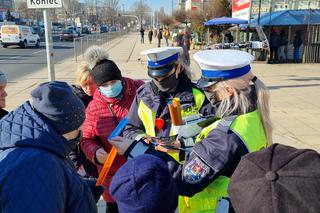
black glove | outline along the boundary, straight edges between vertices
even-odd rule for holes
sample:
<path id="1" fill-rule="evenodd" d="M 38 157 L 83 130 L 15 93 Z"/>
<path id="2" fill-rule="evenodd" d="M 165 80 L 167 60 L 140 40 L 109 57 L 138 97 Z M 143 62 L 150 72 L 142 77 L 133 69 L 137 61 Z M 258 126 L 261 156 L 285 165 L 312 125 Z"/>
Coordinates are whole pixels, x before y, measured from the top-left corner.
<path id="1" fill-rule="evenodd" d="M 102 186 L 96 186 L 96 180 L 98 179 L 92 178 L 83 178 L 83 179 L 87 184 L 91 190 L 91 191 L 96 203 L 99 201 L 100 197 L 103 193 L 104 191 L 104 187 Z"/>

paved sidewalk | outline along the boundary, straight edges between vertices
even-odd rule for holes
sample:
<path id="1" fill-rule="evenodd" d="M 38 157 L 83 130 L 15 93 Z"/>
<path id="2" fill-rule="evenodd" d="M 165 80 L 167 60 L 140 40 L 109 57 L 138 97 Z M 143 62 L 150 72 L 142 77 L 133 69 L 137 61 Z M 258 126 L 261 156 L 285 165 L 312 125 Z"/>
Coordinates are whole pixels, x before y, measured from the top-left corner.
<path id="1" fill-rule="evenodd" d="M 253 72 L 268 85 L 270 89 L 271 95 L 271 110 L 274 126 L 274 142 L 286 144 L 300 148 L 305 147 L 312 148 L 320 151 L 320 68 L 320 64 L 273 64 L 273 65 L 258 63 L 253 64 Z M 152 45 L 147 42 L 140 45 L 140 38 L 138 33 L 120 37 L 114 40 L 105 46 L 108 50 L 111 58 L 117 63 L 125 76 L 137 79 L 148 79 L 146 71 L 146 59 L 141 56 L 140 52 L 146 49 L 156 47 L 157 42 L 154 38 Z M 30 97 L 30 91 L 40 83 L 47 81 L 47 72 L 45 68 L 31 75 L 23 76 L 20 80 L 8 84 L 8 90 L 7 109 L 11 110 L 23 102 Z M 56 79 L 73 83 L 74 81 L 74 75 L 77 65 L 72 57 L 55 65 L 56 73 Z M 199 69 L 192 60 L 191 66 L 199 77 Z M 191 55 L 196 51 L 192 50 Z M 164 40 L 161 44 L 164 45 Z"/>

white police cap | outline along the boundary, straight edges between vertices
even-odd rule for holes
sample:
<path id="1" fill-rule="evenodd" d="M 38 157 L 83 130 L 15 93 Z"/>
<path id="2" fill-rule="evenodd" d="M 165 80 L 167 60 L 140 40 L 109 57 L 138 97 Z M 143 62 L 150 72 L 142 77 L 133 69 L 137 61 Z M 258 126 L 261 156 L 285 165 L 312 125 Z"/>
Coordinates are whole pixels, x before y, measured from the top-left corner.
<path id="1" fill-rule="evenodd" d="M 199 66 L 201 70 L 201 78 L 198 82 L 198 86 L 202 88 L 207 87 L 219 81 L 237 78 L 246 74 L 251 70 L 250 64 L 254 61 L 254 57 L 250 54 L 246 52 L 237 50 L 203 50 L 205 51 L 200 51 L 194 54 L 194 58 L 196 62 Z"/>
<path id="2" fill-rule="evenodd" d="M 176 62 L 183 51 L 182 47 L 164 47 L 160 48 L 155 48 L 151 49 L 141 52 L 142 55 L 146 55 L 148 60 L 148 75 L 152 78 L 157 77 L 161 77 L 165 75 L 171 71 L 174 65 L 174 62 Z"/>

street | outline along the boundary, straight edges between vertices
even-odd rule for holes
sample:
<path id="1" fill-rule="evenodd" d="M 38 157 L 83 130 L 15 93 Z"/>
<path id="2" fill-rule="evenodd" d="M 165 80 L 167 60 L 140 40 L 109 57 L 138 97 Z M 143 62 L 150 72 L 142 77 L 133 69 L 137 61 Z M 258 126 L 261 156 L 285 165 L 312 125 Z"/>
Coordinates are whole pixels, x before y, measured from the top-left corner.
<path id="1" fill-rule="evenodd" d="M 31 48 L 23 49 L 19 47 L 14 47 L 14 46 L 6 48 L 0 48 L 0 64 L 2 69 L 6 71 L 6 75 L 8 76 L 9 81 L 15 81 L 22 77 L 26 75 L 34 72 L 47 66 L 45 44 L 41 42 L 41 46 L 38 48 Z M 56 42 L 54 44 L 54 50 L 55 62 L 58 63 L 62 59 L 66 57 L 70 57 L 73 53 L 73 42 L 68 43 Z"/>
<path id="2" fill-rule="evenodd" d="M 25 49 L 21 48 L 17 46 L 10 46 L 6 48 L 0 47 L 0 65 L 1 69 L 5 72 L 9 80 L 10 81 L 14 82 L 28 74 L 30 74 L 47 67 L 46 51 L 45 47 L 45 43 L 44 39 L 41 39 L 40 47 L 29 47 Z M 59 36 L 54 36 L 53 38 L 54 44 L 53 42 L 54 56 L 55 64 L 59 64 L 62 60 L 67 58 L 74 57 L 75 52 L 74 47 L 74 43 L 69 41 L 60 42 Z M 100 37 L 97 35 L 86 35 L 81 37 L 82 43 L 78 37 L 75 43 L 76 43 L 76 49 L 77 55 L 81 55 L 81 45 L 83 53 L 87 47 L 94 44 L 101 44 L 103 40 L 103 42 L 109 41 L 113 39 L 117 36 L 115 33 L 109 33 L 107 34 L 102 34 L 101 42 L 99 41 Z M 98 36 L 99 39 L 94 39 L 96 38 L 92 36 Z"/>

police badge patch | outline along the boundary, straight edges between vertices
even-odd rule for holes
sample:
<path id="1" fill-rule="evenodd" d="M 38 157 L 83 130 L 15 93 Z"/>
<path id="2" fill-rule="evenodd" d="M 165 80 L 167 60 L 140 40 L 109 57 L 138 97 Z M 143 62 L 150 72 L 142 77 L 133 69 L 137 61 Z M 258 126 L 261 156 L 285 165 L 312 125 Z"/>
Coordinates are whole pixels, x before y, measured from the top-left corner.
<path id="1" fill-rule="evenodd" d="M 187 182 L 193 184 L 200 182 L 209 172 L 210 170 L 209 166 L 208 166 L 204 163 L 197 157 L 195 157 L 192 161 L 188 163 L 184 169 L 183 174 L 186 181 Z"/>

